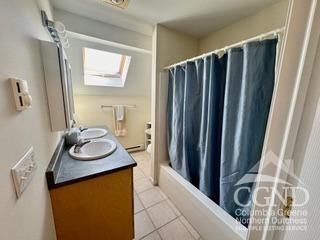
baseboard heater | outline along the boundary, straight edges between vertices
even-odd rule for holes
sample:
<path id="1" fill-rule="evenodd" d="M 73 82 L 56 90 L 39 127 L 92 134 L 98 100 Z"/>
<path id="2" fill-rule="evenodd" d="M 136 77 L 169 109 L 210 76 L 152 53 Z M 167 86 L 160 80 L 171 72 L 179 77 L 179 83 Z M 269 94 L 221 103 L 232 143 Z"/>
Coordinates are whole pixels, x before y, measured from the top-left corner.
<path id="1" fill-rule="evenodd" d="M 141 144 L 137 145 L 124 148 L 129 152 L 141 151 L 145 150 L 145 148 L 144 144 Z"/>

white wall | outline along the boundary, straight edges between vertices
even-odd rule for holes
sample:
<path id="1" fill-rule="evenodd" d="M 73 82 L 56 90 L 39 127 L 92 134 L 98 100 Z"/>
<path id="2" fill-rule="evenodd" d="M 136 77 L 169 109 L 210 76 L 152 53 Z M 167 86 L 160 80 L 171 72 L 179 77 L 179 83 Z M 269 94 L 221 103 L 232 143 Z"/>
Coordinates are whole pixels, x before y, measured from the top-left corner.
<path id="1" fill-rule="evenodd" d="M 0 2 L 0 20 L 1 24 L 0 45 L 0 128 L 0 150 L 1 154 L 0 173 L 0 239 L 9 240 L 55 240 L 55 233 L 50 201 L 45 178 L 45 171 L 60 135 L 59 133 L 51 133 L 47 103 L 42 62 L 40 55 L 39 39 L 49 40 L 49 36 L 42 26 L 41 20 L 40 9 L 45 9 L 50 17 L 51 15 L 50 5 L 48 0 L 12 0 Z M 16 196 L 10 170 L 32 145 L 34 147 L 35 159 L 38 164 L 38 169 L 32 181 L 19 200 Z M 17 77 L 27 80 L 33 100 L 32 108 L 22 112 L 16 112 L 10 85 L 8 81 L 8 77 Z"/>
<path id="2" fill-rule="evenodd" d="M 55 9 L 54 12 L 56 19 L 64 23 L 68 31 L 79 33 L 90 36 L 108 40 L 111 41 L 151 50 L 152 46 L 151 41 L 151 36 L 149 36 L 122 28 L 109 24 L 81 16 L 68 12 L 57 9 Z"/>
<path id="3" fill-rule="evenodd" d="M 225 27 L 220 30 L 214 32 L 210 35 L 204 38 L 200 39 L 199 48 L 199 52 L 200 54 L 212 51 L 223 47 L 258 35 L 262 33 L 268 32 L 273 30 L 284 26 L 287 15 L 287 11 L 289 3 L 289 0 L 283 0 L 278 3 L 271 6 L 260 11 L 255 14 L 245 18 L 232 24 Z"/>
<path id="4" fill-rule="evenodd" d="M 112 110 L 101 111 L 100 105 L 115 105 L 119 104 L 130 105 L 137 105 L 137 109 L 128 109 L 127 112 L 126 122 L 127 136 L 117 138 L 125 147 L 135 146 L 144 143 L 144 127 L 146 122 L 150 121 L 151 83 L 151 54 L 126 48 L 121 48 L 91 41 L 84 39 L 70 38 L 70 43 L 71 47 L 67 49 L 67 53 L 72 69 L 72 74 L 75 99 L 75 107 L 76 117 L 78 124 L 86 126 L 107 125 L 114 133 L 114 122 L 112 116 Z M 82 51 L 84 47 L 92 48 L 131 56 L 131 60 L 125 84 L 122 88 L 117 87 L 89 86 L 84 85 L 83 56 Z M 83 34 L 89 36 L 97 37 L 101 39 L 147 50 L 151 50 L 152 39 L 148 36 L 111 25 L 76 15 L 60 10 L 55 10 L 55 15 L 56 19 L 63 22 L 66 26 L 67 30 Z"/>

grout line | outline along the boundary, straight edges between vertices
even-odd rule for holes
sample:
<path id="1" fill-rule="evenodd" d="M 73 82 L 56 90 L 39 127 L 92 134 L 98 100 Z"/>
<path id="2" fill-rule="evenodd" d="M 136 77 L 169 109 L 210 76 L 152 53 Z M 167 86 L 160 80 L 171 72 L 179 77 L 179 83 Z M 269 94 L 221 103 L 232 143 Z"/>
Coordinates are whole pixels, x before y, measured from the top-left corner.
<path id="1" fill-rule="evenodd" d="M 178 219 L 178 217 L 175 218 L 171 220 L 167 223 L 155 229 L 158 230 L 169 224 Z"/>
<path id="2" fill-rule="evenodd" d="M 140 199 L 139 194 L 137 194 L 137 197 L 140 201 L 143 207 L 144 207 L 143 210 L 138 211 L 140 212 L 144 210 L 146 210 L 154 206 L 163 202 L 167 200 L 167 198 L 165 198 L 162 200 L 149 206 L 150 207 L 145 207 L 142 201 L 141 202 L 141 197 Z M 170 206 L 169 207 L 172 209 Z M 150 190 L 149 188 L 148 190 Z"/>
<path id="3" fill-rule="evenodd" d="M 151 187 L 146 189 L 140 192 L 137 192 L 136 190 L 137 195 L 140 195 L 138 194 L 143 193 L 155 187 L 153 186 Z"/>
<path id="4" fill-rule="evenodd" d="M 158 227 L 157 228 L 153 221 L 148 211 L 148 209 L 150 209 L 152 207 L 165 201 L 166 200 L 164 200 L 156 204 L 154 204 L 154 205 L 149 207 L 149 208 L 146 209 L 146 211 L 151 220 L 151 221 L 155 227 L 156 229 L 157 230 L 166 225 L 170 222 L 176 219 L 177 217 L 174 213 L 175 217 L 175 218 L 167 223 L 162 225 Z"/>
<path id="5" fill-rule="evenodd" d="M 147 215 L 155 229 L 150 233 L 146 235 L 141 238 L 142 239 L 163 227 L 178 219 L 179 221 L 185 228 L 193 238 L 193 239 L 197 240 L 201 238 L 200 234 L 198 232 L 185 217 L 181 212 L 178 216 L 174 213 L 176 217 L 165 224 L 161 226 L 157 227 L 155 225 L 148 211 L 147 210 L 152 207 L 163 202 L 167 201 L 167 199 L 165 199 L 161 201 L 152 205 L 147 208 L 145 208 L 136 213 L 135 214 L 139 213 L 143 211 L 145 211 Z M 196 239 L 188 228 L 179 218 L 183 216 L 192 228 L 197 232 L 200 237 Z M 162 239 L 160 233 L 158 233 L 161 239 Z M 171 206 L 168 204 L 170 208 L 171 209 L 173 210 Z M 139 197 L 138 197 L 140 201 L 141 201 Z M 144 207 L 143 203 L 142 204 Z M 174 205 L 173 202 L 172 204 Z"/>
<path id="6" fill-rule="evenodd" d="M 149 188 L 143 191 L 136 194 L 136 196 L 139 200 L 141 203 L 143 207 L 143 209 L 135 213 L 136 214 L 141 213 L 139 212 L 145 211 L 154 228 L 154 230 L 150 233 L 140 238 L 141 239 L 142 239 L 154 233 L 156 231 L 159 236 L 161 240 L 162 238 L 158 230 L 163 227 L 169 224 L 178 219 L 178 221 L 182 224 L 192 237 L 193 239 L 197 240 L 201 238 L 200 234 L 198 232 L 190 223 L 180 211 L 179 210 L 180 215 L 177 215 L 174 210 L 172 206 L 170 206 L 169 202 L 168 204 L 170 208 L 174 213 L 176 217 L 165 224 L 161 226 L 157 227 L 155 225 L 148 211 L 148 210 L 156 205 L 166 201 L 170 200 L 174 207 L 177 208 L 173 202 L 160 190 L 161 191 L 160 193 L 161 195 L 164 199 L 146 208 L 141 199 L 139 195 L 140 194 L 157 187 L 153 186 L 152 188 Z M 184 217 L 189 224 L 193 229 L 193 230 L 197 232 L 200 237 L 196 239 L 186 225 L 181 221 L 180 217 Z M 137 166 L 137 167 L 142 173 L 145 178 L 147 178 L 150 182 L 149 176 L 147 176 L 139 165 L 139 163 L 136 159 L 138 165 Z M 146 159 L 144 160 L 140 160 L 143 161 L 147 161 L 151 159 Z M 138 180 L 142 179 L 141 177 L 140 179 L 136 179 Z"/>
<path id="7" fill-rule="evenodd" d="M 156 188 L 156 186 L 153 186 L 153 184 L 152 187 L 144 190 L 136 194 L 140 194 L 145 192 L 151 189 Z M 151 183 L 151 184 L 153 183 L 148 179 Z M 160 194 L 162 195 L 161 192 Z"/>
<path id="8" fill-rule="evenodd" d="M 154 233 L 154 232 L 158 232 L 157 233 L 159 236 L 161 240 L 162 240 L 162 238 L 158 231 L 155 229 L 155 230 L 148 234 L 142 238 L 140 239 L 136 239 L 139 240 L 143 240 L 143 238 L 145 238 Z"/>
<path id="9" fill-rule="evenodd" d="M 142 239 L 146 237 L 152 233 L 157 230 L 157 229 L 150 216 L 148 212 L 147 213 L 147 209 L 144 209 L 145 212 L 147 216 L 154 228 L 155 229 L 151 232 L 147 234 L 142 236 L 140 239 Z"/>
<path id="10" fill-rule="evenodd" d="M 135 215 L 147 209 L 144 208 L 135 213 L 133 214 Z"/>
<path id="11" fill-rule="evenodd" d="M 175 213 L 175 218 L 174 218 L 165 224 L 162 225 L 158 227 L 157 228 L 151 217 L 148 211 L 148 209 L 152 208 L 154 206 L 163 202 L 167 202 L 167 199 L 165 199 L 147 208 L 145 208 L 142 210 L 140 212 L 144 210 L 149 218 L 155 229 L 150 233 L 146 235 L 141 238 L 142 239 L 146 237 L 156 231 L 158 232 L 158 234 L 162 240 L 160 233 L 159 234 L 158 230 L 167 225 L 176 220 L 179 220 L 179 221 L 185 228 L 194 239 L 197 240 L 193 235 L 188 229 L 186 225 L 180 220 L 180 218 L 181 216 L 185 217 L 181 214 L 177 216 L 175 212 L 174 215 Z M 174 211 L 170 205 L 168 204 L 171 210 L 174 212 Z M 193 229 L 195 228 L 188 222 Z M 200 234 L 195 230 L 199 235 L 200 237 Z M 186 220 L 188 221 L 187 218 Z"/>
<path id="12" fill-rule="evenodd" d="M 136 196 L 140 202 L 143 208 L 139 211 L 133 214 L 135 215 L 143 211 L 144 210 L 146 210 L 141 200 L 138 195 L 137 193 Z"/>
<path id="13" fill-rule="evenodd" d="M 164 199 L 160 201 L 149 206 L 150 207 L 145 207 L 143 203 L 142 204 L 146 210 L 147 209 L 148 209 L 166 200 Z M 140 201 L 142 202 L 141 199 Z"/>
<path id="14" fill-rule="evenodd" d="M 181 221 L 177 218 L 179 217 L 177 217 L 171 220 L 165 224 L 159 227 L 156 227 L 153 222 L 150 216 L 149 217 L 149 213 L 146 211 L 148 216 L 151 220 L 151 221 L 155 228 L 154 231 L 153 231 L 150 233 L 146 235 L 141 238 L 142 239 L 155 232 L 156 230 L 157 232 L 161 239 L 162 239 L 162 238 L 159 232 L 158 231 L 158 230 L 167 225 L 178 219 L 181 223 Z M 195 239 L 191 233 L 189 234 Z M 183 224 L 182 224 L 183 226 L 185 225 Z"/>
<path id="15" fill-rule="evenodd" d="M 181 223 L 186 229 L 195 240 L 197 240 L 201 238 L 200 234 L 198 232 L 193 226 L 182 213 L 178 218 L 179 218 L 179 220 Z M 184 217 L 185 219 L 193 229 L 199 236 L 199 238 L 195 238 L 191 232 L 188 228 L 180 219 L 180 217 Z"/>
<path id="16" fill-rule="evenodd" d="M 153 221 L 152 220 L 152 219 L 147 210 L 146 208 L 145 210 L 146 214 L 151 222 L 155 230 L 157 230 L 157 228 Z"/>

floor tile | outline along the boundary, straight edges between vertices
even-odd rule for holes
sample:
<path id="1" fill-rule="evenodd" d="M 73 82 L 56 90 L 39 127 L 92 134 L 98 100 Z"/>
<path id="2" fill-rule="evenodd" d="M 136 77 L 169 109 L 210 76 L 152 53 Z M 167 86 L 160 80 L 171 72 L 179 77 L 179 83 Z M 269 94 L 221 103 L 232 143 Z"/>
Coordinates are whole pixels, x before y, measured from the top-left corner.
<path id="1" fill-rule="evenodd" d="M 154 187 L 158 190 L 163 197 L 165 199 L 169 199 L 167 197 L 160 188 L 161 187 L 156 187 L 158 186 Z"/>
<path id="2" fill-rule="evenodd" d="M 146 167 L 144 168 L 140 168 L 145 176 L 148 177 L 151 175 L 151 167 Z"/>
<path id="3" fill-rule="evenodd" d="M 138 167 L 141 169 L 142 168 L 151 168 L 151 163 L 148 159 L 147 161 L 143 161 L 138 163 Z"/>
<path id="4" fill-rule="evenodd" d="M 137 162 L 141 162 L 149 160 L 150 158 L 148 154 L 144 152 L 134 152 L 136 153 L 131 153 L 131 155 Z"/>
<path id="5" fill-rule="evenodd" d="M 158 228 L 168 223 L 177 217 L 174 212 L 170 206 L 167 201 L 163 201 L 147 209 L 147 211 L 152 221 L 156 227 L 157 228 Z"/>
<path id="6" fill-rule="evenodd" d="M 168 199 L 167 200 L 167 201 L 169 205 L 177 216 L 180 216 L 182 214 L 180 212 L 174 204 Z"/>
<path id="7" fill-rule="evenodd" d="M 143 210 L 144 208 L 142 204 L 137 195 L 135 195 L 134 198 L 134 213 L 137 213 Z"/>
<path id="8" fill-rule="evenodd" d="M 133 172 L 134 180 L 137 180 L 145 177 L 145 176 L 142 171 L 142 170 L 136 167 L 135 167 Z"/>
<path id="9" fill-rule="evenodd" d="M 138 213 L 134 215 L 135 227 L 135 239 L 140 239 L 145 236 L 146 236 L 150 233 L 155 229 L 150 219 L 145 211 L 143 211 Z"/>
<path id="10" fill-rule="evenodd" d="M 137 193 L 140 193 L 153 187 L 153 185 L 149 179 L 147 178 L 140 178 L 142 179 L 135 180 L 134 183 L 134 188 Z"/>
<path id="11" fill-rule="evenodd" d="M 150 160 L 148 158 L 142 157 L 136 158 L 138 157 L 134 158 L 134 159 L 137 163 L 139 166 L 139 164 L 148 163 Z"/>
<path id="12" fill-rule="evenodd" d="M 139 194 L 138 194 L 140 199 L 143 204 L 145 208 L 148 208 L 155 204 L 160 202 L 165 199 L 162 194 L 160 190 L 159 192 L 159 189 L 155 187 L 152 188 L 143 192 Z"/>
<path id="13" fill-rule="evenodd" d="M 200 237 L 200 235 L 198 233 L 187 220 L 184 216 L 180 216 L 179 218 L 182 223 L 187 229 L 195 239 L 199 239 Z"/>
<path id="14" fill-rule="evenodd" d="M 179 219 L 177 219 L 173 221 L 164 226 L 158 230 L 158 231 L 160 235 L 163 240 L 195 240 L 186 228 L 181 222 Z"/>
<path id="15" fill-rule="evenodd" d="M 138 167 L 134 167 L 134 201 L 135 223 L 135 229 L 136 235 L 135 240 L 193 240 L 195 239 L 200 240 L 200 236 L 187 220 L 180 212 L 177 208 L 158 187 L 153 186 L 151 181 L 149 180 L 150 174 L 150 155 L 144 152 L 138 152 L 130 154 L 138 162 Z"/>
<path id="16" fill-rule="evenodd" d="M 156 231 L 152 233 L 142 239 L 143 240 L 161 240 L 160 236 L 157 231 Z"/>

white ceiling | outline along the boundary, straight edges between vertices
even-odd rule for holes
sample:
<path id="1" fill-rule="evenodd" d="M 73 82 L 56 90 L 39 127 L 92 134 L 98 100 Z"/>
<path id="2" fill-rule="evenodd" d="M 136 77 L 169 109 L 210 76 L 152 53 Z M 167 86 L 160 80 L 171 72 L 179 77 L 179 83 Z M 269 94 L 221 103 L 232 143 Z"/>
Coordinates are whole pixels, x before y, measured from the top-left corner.
<path id="1" fill-rule="evenodd" d="M 128 8 L 124 10 L 109 5 L 100 0 L 51 0 L 54 7 L 60 9 L 101 21 L 149 35 L 151 35 L 154 24 L 160 23 L 170 28 L 198 37 L 203 37 L 208 35 L 212 32 L 240 19 L 252 14 L 279 1 L 280 0 L 130 0 Z"/>

